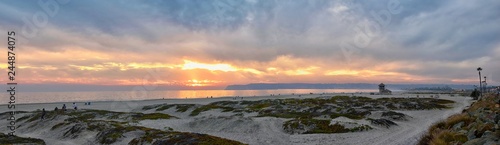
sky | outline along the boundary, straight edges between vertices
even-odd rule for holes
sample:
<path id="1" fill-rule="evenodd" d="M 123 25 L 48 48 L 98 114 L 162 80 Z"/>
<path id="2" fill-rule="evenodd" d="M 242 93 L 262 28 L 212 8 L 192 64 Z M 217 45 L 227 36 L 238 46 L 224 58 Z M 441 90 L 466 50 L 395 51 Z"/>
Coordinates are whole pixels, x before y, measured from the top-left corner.
<path id="1" fill-rule="evenodd" d="M 500 0 L 471 1 L 467 0 L 382 0 L 378 1 L 364 0 L 163 0 L 138 1 L 126 0 L 88 0 L 84 1 L 70 0 L 51 0 L 23 1 L 5 0 L 0 2 L 0 32 L 2 40 L 6 40 L 8 31 L 16 31 L 16 48 L 17 82 L 27 84 L 77 84 L 100 85 L 139 85 L 147 83 L 187 86 L 223 86 L 233 84 L 266 83 L 427 83 L 473 84 L 478 82 L 477 66 L 483 68 L 482 74 L 487 76 L 489 84 L 500 84 L 500 14 Z M 7 73 L 6 59 L 4 55 L 0 64 Z M 0 41 L 0 46 L 7 46 L 7 41 Z M 1 77 L 1 82 L 7 82 L 6 77 Z"/>

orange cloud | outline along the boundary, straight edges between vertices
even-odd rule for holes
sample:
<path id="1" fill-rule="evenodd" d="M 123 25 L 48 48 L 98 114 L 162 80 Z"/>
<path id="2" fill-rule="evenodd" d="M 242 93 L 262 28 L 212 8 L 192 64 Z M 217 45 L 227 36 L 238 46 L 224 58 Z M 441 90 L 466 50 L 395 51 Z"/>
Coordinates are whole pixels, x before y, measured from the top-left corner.
<path id="1" fill-rule="evenodd" d="M 420 76 L 398 71 L 402 69 L 419 69 L 423 64 L 413 64 L 405 62 L 377 62 L 373 65 L 374 61 L 363 57 L 348 65 L 323 59 L 309 58 L 299 58 L 288 55 L 279 56 L 269 62 L 247 61 L 215 61 L 211 59 L 182 56 L 162 60 L 148 61 L 143 54 L 136 54 L 132 53 L 111 55 L 107 53 L 84 49 L 77 47 L 71 47 L 66 50 L 53 52 L 38 50 L 21 52 L 22 58 L 18 64 L 18 70 L 24 73 L 18 78 L 25 83 L 66 83 L 89 84 L 130 85 L 141 85 L 145 83 L 151 83 L 167 85 L 179 85 L 196 87 L 209 86 L 219 86 L 231 84 L 237 84 L 261 82 L 304 82 L 333 83 L 366 82 L 429 82 L 434 80 L 445 81 L 444 79 Z M 148 70 L 158 70 L 159 76 L 153 80 L 147 80 Z M 459 83 L 473 81 L 469 79 L 456 79 L 448 81 Z M 6 70 L 7 64 L 0 62 L 0 66 Z M 44 56 L 43 60 L 39 56 Z"/>

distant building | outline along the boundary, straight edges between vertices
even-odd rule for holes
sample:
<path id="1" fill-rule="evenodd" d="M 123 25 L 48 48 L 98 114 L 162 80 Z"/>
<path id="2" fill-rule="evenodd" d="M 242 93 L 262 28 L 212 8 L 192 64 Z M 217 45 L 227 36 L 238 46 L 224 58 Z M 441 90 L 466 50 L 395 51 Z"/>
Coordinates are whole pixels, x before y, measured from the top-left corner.
<path id="1" fill-rule="evenodd" d="M 391 95 L 392 93 L 393 92 L 385 88 L 385 84 L 381 83 L 380 85 L 379 83 L 379 94 L 382 95 Z"/>

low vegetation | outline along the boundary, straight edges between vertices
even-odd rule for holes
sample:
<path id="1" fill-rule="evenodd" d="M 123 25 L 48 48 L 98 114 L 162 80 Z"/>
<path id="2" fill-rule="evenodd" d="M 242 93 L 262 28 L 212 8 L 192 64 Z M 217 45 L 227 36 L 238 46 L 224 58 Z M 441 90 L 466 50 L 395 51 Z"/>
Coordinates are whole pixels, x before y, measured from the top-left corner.
<path id="1" fill-rule="evenodd" d="M 195 109 L 191 112 L 190 116 L 195 116 L 201 113 L 202 112 L 208 111 L 214 109 L 222 109 L 222 112 L 227 112 L 235 110 L 233 109 L 235 108 L 220 105 L 213 103 L 199 107 Z"/>
<path id="2" fill-rule="evenodd" d="M 160 113 L 156 113 L 146 114 L 138 113 L 134 115 L 133 116 L 133 120 L 150 120 L 167 119 L 176 118 L 176 117 L 166 114 Z"/>
<path id="3" fill-rule="evenodd" d="M 240 114 L 243 112 L 252 113 L 257 113 L 256 117 L 274 117 L 292 119 L 283 124 L 284 130 L 289 130 L 289 133 L 337 133 L 357 131 L 361 131 L 371 129 L 368 125 L 357 128 L 346 129 L 340 124 L 329 124 L 328 120 L 316 120 L 312 118 L 334 119 L 340 117 L 344 117 L 356 120 L 367 119 L 366 117 L 373 111 L 383 111 L 382 118 L 376 119 L 371 119 L 372 124 L 387 127 L 398 125 L 390 120 L 405 121 L 412 117 L 392 110 L 419 110 L 442 109 L 447 109 L 454 101 L 432 98 L 384 98 L 374 99 L 366 97 L 362 97 L 356 96 L 352 97 L 348 96 L 335 96 L 331 97 L 297 99 L 271 99 L 255 101 L 225 101 L 215 102 L 205 105 L 181 104 L 167 104 L 147 106 L 142 109 L 149 110 L 156 109 L 156 111 L 162 111 L 176 106 L 177 112 L 184 112 L 191 109 L 190 116 L 197 116 L 207 111 L 216 110 L 229 113 Z"/>
<path id="4" fill-rule="evenodd" d="M 161 113 L 152 113 L 148 114 L 140 113 L 134 113 L 118 112 L 99 110 L 78 110 L 80 111 L 57 112 L 51 111 L 47 111 L 47 118 L 44 120 L 38 121 L 41 113 L 36 111 L 28 114 L 23 120 L 27 120 L 21 123 L 29 124 L 33 127 L 43 125 L 42 121 L 52 121 L 57 119 L 57 117 L 61 117 L 66 118 L 61 122 L 50 127 L 50 131 L 61 132 L 61 136 L 57 138 L 74 139 L 80 137 L 86 132 L 93 132 L 96 134 L 95 138 L 95 142 L 99 144 L 112 144 L 117 142 L 126 138 L 133 138 L 133 140 L 128 143 L 133 145 L 138 144 L 194 144 L 237 145 L 243 144 L 239 142 L 204 134 L 190 133 L 173 131 L 172 129 L 168 127 L 164 130 L 155 129 L 132 125 L 131 122 L 135 122 L 143 120 L 172 119 L 177 117 Z M 45 144 L 42 140 L 27 138 L 8 138 L 0 135 L 0 144 L 7 143 L 7 144 L 16 143 L 26 143 Z M 137 132 L 142 132 L 132 136 L 126 136 L 126 133 L 134 131 Z M 9 141 L 4 141 L 1 139 L 9 139 Z"/>
<path id="5" fill-rule="evenodd" d="M 283 124 L 283 128 L 287 133 L 294 134 L 304 134 L 325 133 L 339 133 L 354 132 L 361 131 L 370 130 L 372 129 L 370 126 L 366 125 L 360 125 L 356 127 L 352 128 L 347 128 L 340 124 L 339 123 L 331 124 L 330 120 L 320 120 L 308 118 L 304 118 L 300 119 L 295 119 L 287 121 Z"/>
<path id="6" fill-rule="evenodd" d="M 183 104 L 166 104 L 149 106 L 145 106 L 143 109 L 147 110 L 156 109 L 156 111 L 162 111 L 176 106 L 177 112 L 184 112 L 188 110 L 192 110 L 189 116 L 196 116 L 203 112 L 211 110 L 219 109 L 223 112 L 257 112 L 261 117 L 268 116 L 284 118 L 311 117 L 316 117 L 322 115 L 328 115 L 334 118 L 342 116 L 354 119 L 362 119 L 372 111 L 377 110 L 419 110 L 442 109 L 451 108 L 447 105 L 455 102 L 449 100 L 429 98 L 385 98 L 373 99 L 366 97 L 335 96 L 328 98 L 289 99 L 282 99 L 251 101 L 224 101 L 216 102 L 205 105 Z"/>
<path id="7" fill-rule="evenodd" d="M 375 119 L 369 118 L 366 120 L 368 120 L 372 123 L 370 124 L 381 126 L 388 128 L 392 126 L 394 126 L 398 125 L 394 122 L 390 120 L 386 119 Z"/>
<path id="8" fill-rule="evenodd" d="M 0 145 L 5 145 L 18 144 L 22 144 L 39 145 L 43 145 L 47 144 L 41 139 L 31 138 L 20 137 L 16 136 L 10 136 L 6 134 L 0 133 Z"/>
<path id="9" fill-rule="evenodd" d="M 130 145 L 140 145 L 145 143 L 160 144 L 187 144 L 208 145 L 243 145 L 245 144 L 235 141 L 229 140 L 222 138 L 208 135 L 204 134 L 192 133 L 178 132 L 174 132 L 168 133 L 156 130 L 152 130 L 151 133 L 146 133 L 148 134 L 142 137 L 133 139 L 129 144 Z"/>
<path id="10" fill-rule="evenodd" d="M 393 111 L 385 111 L 387 112 L 383 112 L 381 116 L 382 117 L 387 119 L 396 120 L 405 120 L 403 121 L 409 120 L 407 119 L 411 117 L 406 115 L 405 114 Z"/>
<path id="11" fill-rule="evenodd" d="M 472 106 L 462 112 L 462 113 L 450 116 L 450 117 L 431 126 L 426 134 L 419 140 L 419 145 L 438 145 L 459 144 L 463 144 L 470 141 L 471 144 L 482 144 L 488 141 L 500 140 L 500 131 L 498 125 L 494 125 L 500 120 L 500 109 L 497 105 L 499 98 L 493 94 L 489 94 L 489 95 L 471 105 Z"/>

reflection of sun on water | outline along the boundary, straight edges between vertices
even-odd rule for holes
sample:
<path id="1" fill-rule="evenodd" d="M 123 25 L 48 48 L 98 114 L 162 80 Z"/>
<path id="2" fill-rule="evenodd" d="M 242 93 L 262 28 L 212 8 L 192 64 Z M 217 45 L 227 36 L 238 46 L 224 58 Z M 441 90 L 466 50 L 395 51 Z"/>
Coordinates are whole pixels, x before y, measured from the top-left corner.
<path id="1" fill-rule="evenodd" d="M 206 80 L 190 79 L 192 80 L 188 80 L 185 84 L 187 86 L 197 87 L 202 86 L 212 86 L 217 84 L 221 82 L 222 81 L 210 80 Z"/>
<path id="2" fill-rule="evenodd" d="M 188 80 L 188 83 L 185 85 L 190 86 L 194 86 L 192 87 L 201 86 L 206 86 L 209 81 L 205 80 L 201 81 L 202 80 L 191 79 L 193 80 Z"/>

